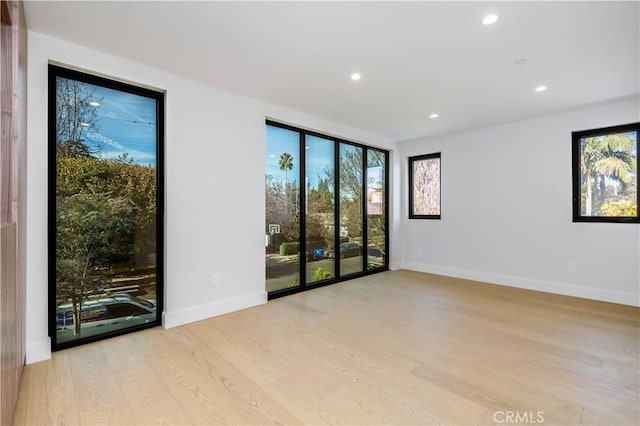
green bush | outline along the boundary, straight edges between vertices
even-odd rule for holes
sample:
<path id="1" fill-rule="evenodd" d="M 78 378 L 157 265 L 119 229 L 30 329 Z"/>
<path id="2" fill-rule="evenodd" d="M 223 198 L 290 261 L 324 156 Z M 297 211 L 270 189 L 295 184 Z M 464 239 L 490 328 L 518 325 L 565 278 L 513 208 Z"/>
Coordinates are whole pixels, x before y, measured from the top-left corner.
<path id="1" fill-rule="evenodd" d="M 313 275 L 312 280 L 312 282 L 324 281 L 325 280 L 332 278 L 332 274 L 330 272 L 326 271 L 319 267 L 320 268 L 317 268 Z"/>
<path id="2" fill-rule="evenodd" d="M 621 201 L 607 203 L 601 206 L 601 210 L 605 216 L 614 217 L 637 216 L 637 208 L 634 201 L 629 200 L 619 200 Z"/>
<path id="3" fill-rule="evenodd" d="M 289 255 L 298 254 L 300 246 L 299 242 L 285 242 L 280 245 L 280 255 L 284 256 Z"/>

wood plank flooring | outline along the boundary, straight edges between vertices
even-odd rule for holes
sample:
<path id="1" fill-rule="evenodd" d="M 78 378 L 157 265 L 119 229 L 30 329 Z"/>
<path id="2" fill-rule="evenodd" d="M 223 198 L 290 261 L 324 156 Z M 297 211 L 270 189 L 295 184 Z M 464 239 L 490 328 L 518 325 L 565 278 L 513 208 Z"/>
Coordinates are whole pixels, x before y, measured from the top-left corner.
<path id="1" fill-rule="evenodd" d="M 639 376 L 640 314 L 638 308 L 553 295 L 406 271 L 391 271 L 271 301 L 261 306 L 168 330 L 157 328 L 56 353 L 51 360 L 26 367 L 15 417 L 16 425 L 93 424 L 244 424 L 446 424 L 450 425 L 505 424 L 509 411 L 518 424 L 585 424 L 640 425 Z"/>

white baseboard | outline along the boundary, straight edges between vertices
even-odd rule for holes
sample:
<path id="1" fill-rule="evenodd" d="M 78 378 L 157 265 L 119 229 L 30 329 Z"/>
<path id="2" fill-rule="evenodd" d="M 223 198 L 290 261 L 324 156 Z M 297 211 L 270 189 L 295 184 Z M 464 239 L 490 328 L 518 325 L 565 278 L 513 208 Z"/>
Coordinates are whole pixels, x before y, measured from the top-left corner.
<path id="1" fill-rule="evenodd" d="M 592 287 L 580 286 L 572 284 L 531 279 L 477 271 L 473 271 L 455 268 L 412 262 L 404 262 L 402 268 L 410 270 L 484 282 L 519 288 L 588 299 L 640 307 L 640 295 L 636 293 L 618 291 Z"/>
<path id="2" fill-rule="evenodd" d="M 42 361 L 49 360 L 51 357 L 51 341 L 49 337 L 45 339 L 40 341 L 34 342 L 26 342 L 26 354 L 25 365 L 33 364 Z"/>
<path id="3" fill-rule="evenodd" d="M 205 319 L 232 312 L 263 304 L 267 302 L 267 292 L 260 292 L 252 294 L 224 300 L 210 304 L 204 305 L 169 313 L 163 312 L 163 319 L 162 324 L 164 328 L 170 328 Z M 26 365 L 31 364 L 46 360 L 51 359 L 51 341 L 48 336 L 46 339 L 34 342 L 28 342 L 26 345 Z"/>
<path id="4" fill-rule="evenodd" d="M 263 304 L 267 302 L 267 292 L 260 292 L 243 296 L 227 299 L 213 303 L 176 311 L 172 312 L 163 312 L 163 318 L 162 322 L 163 328 L 167 329 L 194 322 Z"/>

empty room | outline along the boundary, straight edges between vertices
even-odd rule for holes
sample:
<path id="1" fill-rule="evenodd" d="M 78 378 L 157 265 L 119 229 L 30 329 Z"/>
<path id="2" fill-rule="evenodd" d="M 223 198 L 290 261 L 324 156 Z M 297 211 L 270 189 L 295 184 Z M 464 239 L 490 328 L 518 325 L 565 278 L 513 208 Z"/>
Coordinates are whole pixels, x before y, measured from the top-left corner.
<path id="1" fill-rule="evenodd" d="M 0 420 L 1 425 L 331 425 L 639 425 L 640 419 L 640 205 L 638 153 L 640 146 L 640 1 L 577 2 L 283 1 L 1 1 L 1 113 Z"/>

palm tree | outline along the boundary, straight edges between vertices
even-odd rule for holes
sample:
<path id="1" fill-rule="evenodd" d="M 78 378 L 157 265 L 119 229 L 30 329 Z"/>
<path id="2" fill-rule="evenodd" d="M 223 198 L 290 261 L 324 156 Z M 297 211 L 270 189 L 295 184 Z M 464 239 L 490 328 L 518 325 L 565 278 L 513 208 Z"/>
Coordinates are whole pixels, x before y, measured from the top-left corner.
<path id="1" fill-rule="evenodd" d="M 632 181 L 636 167 L 636 159 L 632 152 L 635 142 L 625 133 L 619 133 L 581 139 L 581 166 L 585 187 L 585 216 L 591 216 L 593 208 L 593 183 L 599 181 L 601 197 L 604 195 L 605 185 L 605 179 L 610 179 L 619 182 L 624 186 Z"/>
<path id="2" fill-rule="evenodd" d="M 291 193 L 291 189 L 288 180 L 288 171 L 293 169 L 293 158 L 290 153 L 285 152 L 280 155 L 279 162 L 279 168 L 285 172 L 285 194 L 286 200 L 285 209 L 287 216 L 290 216 L 291 211 L 294 204 L 292 200 Z"/>
<path id="3" fill-rule="evenodd" d="M 287 188 L 288 186 L 288 171 L 293 169 L 293 159 L 291 155 L 286 152 L 282 154 L 281 155 L 279 159 L 279 168 L 285 172 L 285 182 Z"/>

